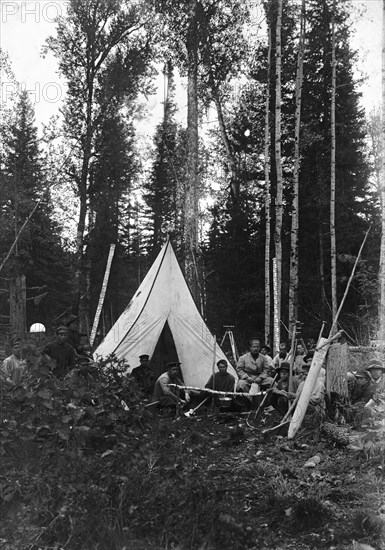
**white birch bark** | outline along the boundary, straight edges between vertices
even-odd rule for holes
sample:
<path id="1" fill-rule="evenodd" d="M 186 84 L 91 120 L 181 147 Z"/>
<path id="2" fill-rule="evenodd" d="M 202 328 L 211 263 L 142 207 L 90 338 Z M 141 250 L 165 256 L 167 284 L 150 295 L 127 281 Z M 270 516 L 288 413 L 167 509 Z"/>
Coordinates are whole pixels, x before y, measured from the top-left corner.
<path id="1" fill-rule="evenodd" d="M 335 213 L 336 178 L 335 169 L 336 143 L 335 105 L 336 89 L 336 67 L 335 44 L 335 17 L 336 1 L 333 0 L 332 27 L 332 50 L 331 54 L 332 62 L 331 104 L 331 176 L 330 199 L 330 228 L 331 260 L 331 285 L 332 307 L 332 318 L 335 318 L 337 310 L 337 291 L 336 246 Z"/>
<path id="2" fill-rule="evenodd" d="M 275 150 L 276 172 L 277 185 L 275 211 L 275 228 L 274 235 L 277 276 L 277 296 L 276 309 L 280 320 L 281 317 L 281 301 L 282 279 L 282 243 L 281 239 L 283 210 L 283 180 L 281 150 L 281 58 L 282 54 L 281 49 L 282 6 L 282 0 L 278 0 L 277 7 L 276 36 L 276 88 L 275 111 Z M 274 341 L 274 348 L 278 350 L 279 342 Z"/>
<path id="3" fill-rule="evenodd" d="M 298 298 L 299 276 L 298 236 L 299 224 L 299 183 L 300 161 L 300 133 L 303 72 L 304 43 L 305 35 L 305 0 L 302 0 L 299 43 L 298 49 L 296 79 L 296 99 L 295 122 L 295 145 L 294 160 L 293 183 L 293 193 L 291 229 L 290 269 L 289 282 L 289 325 L 291 328 L 293 322 L 298 319 Z"/>
<path id="4" fill-rule="evenodd" d="M 380 291 L 379 318 L 379 338 L 382 343 L 385 344 L 385 0 L 383 0 L 382 38 L 382 148 L 382 169 L 380 195 L 381 199 L 382 228 L 380 254 L 380 267 L 379 271 Z"/>
<path id="5" fill-rule="evenodd" d="M 270 345 L 271 315 L 271 294 L 270 257 L 271 235 L 271 208 L 270 185 L 270 118 L 269 114 L 270 106 L 270 84 L 271 62 L 271 24 L 269 21 L 268 44 L 267 73 L 265 108 L 265 126 L 264 149 L 265 194 L 265 215 L 266 219 L 265 250 L 265 269 L 264 273 L 265 285 L 265 342 Z"/>

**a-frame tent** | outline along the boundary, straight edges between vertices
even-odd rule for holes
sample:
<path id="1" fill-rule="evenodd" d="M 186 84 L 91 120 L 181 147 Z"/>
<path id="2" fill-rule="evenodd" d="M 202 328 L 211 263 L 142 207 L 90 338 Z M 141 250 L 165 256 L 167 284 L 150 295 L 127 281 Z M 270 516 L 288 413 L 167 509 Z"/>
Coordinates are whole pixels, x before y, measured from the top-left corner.
<path id="1" fill-rule="evenodd" d="M 171 331 L 185 384 L 190 386 L 203 387 L 212 373 L 214 354 L 213 337 L 196 306 L 175 255 L 171 242 L 167 240 L 135 294 L 122 314 L 95 351 L 95 357 L 106 357 L 113 353 L 118 359 L 124 358 L 130 366 L 128 372 L 138 365 L 138 357 L 143 354 L 152 356 L 166 321 Z M 220 347 L 216 345 L 216 362 L 220 359 L 227 359 Z M 229 364 L 228 372 L 237 377 L 233 367 Z"/>

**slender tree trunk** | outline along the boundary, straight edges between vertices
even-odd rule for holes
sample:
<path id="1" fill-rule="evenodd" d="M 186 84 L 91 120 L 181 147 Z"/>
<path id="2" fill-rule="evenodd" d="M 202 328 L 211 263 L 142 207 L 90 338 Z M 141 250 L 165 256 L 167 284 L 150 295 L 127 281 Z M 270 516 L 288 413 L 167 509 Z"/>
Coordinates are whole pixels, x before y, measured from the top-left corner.
<path id="1" fill-rule="evenodd" d="M 281 146 L 281 37 L 282 15 L 282 4 L 283 0 L 278 0 L 278 7 L 276 27 L 276 88 L 275 111 L 275 149 L 276 171 L 277 183 L 275 211 L 276 215 L 274 236 L 275 248 L 275 254 L 277 265 L 277 313 L 280 320 L 281 317 L 282 274 L 282 245 L 281 238 L 283 211 L 283 180 L 282 169 Z M 280 342 L 274 342 L 274 346 L 277 350 Z"/>
<path id="2" fill-rule="evenodd" d="M 197 25 L 197 0 L 189 0 L 190 7 L 189 24 L 187 40 L 188 70 L 187 99 L 188 103 L 187 122 L 187 172 L 185 198 L 185 217 L 184 234 L 185 256 L 185 275 L 193 296 L 197 304 L 199 303 L 199 291 L 196 268 L 196 262 L 198 247 L 198 156 L 198 106 L 197 89 L 198 67 L 198 48 Z"/>
<path id="3" fill-rule="evenodd" d="M 291 235 L 289 296 L 289 327 L 296 326 L 291 323 L 298 319 L 298 298 L 299 276 L 298 240 L 299 218 L 299 182 L 300 160 L 300 133 L 303 72 L 304 43 L 305 35 L 305 0 L 302 0 L 301 15 L 300 31 L 297 64 L 296 87 L 295 133 L 295 152 L 294 167 L 293 190 L 292 216 Z"/>
<path id="4" fill-rule="evenodd" d="M 379 322 L 379 333 L 378 337 L 382 343 L 385 343 L 385 0 L 383 0 L 382 36 L 382 122 L 381 126 L 382 128 L 382 147 L 380 148 L 382 153 L 382 178 L 380 192 L 381 202 L 382 224 L 380 259 L 380 267 L 379 271 L 380 289 Z"/>
<path id="5" fill-rule="evenodd" d="M 332 72 L 331 95 L 331 177 L 330 200 L 330 230 L 331 252 L 331 284 L 332 306 L 332 318 L 335 318 L 337 310 L 337 279 L 336 256 L 336 240 L 335 217 L 336 174 L 335 163 L 336 151 L 336 135 L 335 112 L 336 82 L 336 67 L 335 44 L 335 16 L 336 2 L 333 0 L 332 27 Z"/>
<path id="6" fill-rule="evenodd" d="M 92 117 L 93 95 L 93 83 L 89 75 L 87 104 L 86 127 L 86 132 L 83 143 L 83 154 L 80 178 L 78 185 L 80 202 L 79 217 L 77 225 L 76 248 L 76 266 L 73 305 L 73 313 L 79 315 L 79 329 L 80 333 L 87 333 L 87 326 L 86 317 L 89 312 L 89 304 L 86 299 L 87 289 L 87 270 L 84 251 L 84 235 L 86 227 L 86 221 L 88 210 L 88 204 L 87 200 L 88 188 L 89 166 L 91 157 L 92 139 Z"/>
<path id="7" fill-rule="evenodd" d="M 265 285 L 265 343 L 271 346 L 270 330 L 271 332 L 271 268 L 270 270 L 271 222 L 270 171 L 270 93 L 271 59 L 272 40 L 271 39 L 271 23 L 269 20 L 268 41 L 267 76 L 266 87 L 265 112 L 265 125 L 264 150 L 265 193 L 264 201 L 265 205 L 265 221 L 266 225 L 265 242 L 265 269 L 264 273 Z"/>
<path id="8" fill-rule="evenodd" d="M 214 84 L 211 87 L 213 100 L 216 107 L 220 133 L 225 150 L 230 173 L 230 185 L 231 193 L 234 203 L 238 203 L 240 190 L 240 182 L 236 159 L 231 146 L 230 140 L 227 133 L 225 124 L 222 106 L 217 90 Z M 214 80 L 211 74 L 210 81 L 214 81 Z"/>

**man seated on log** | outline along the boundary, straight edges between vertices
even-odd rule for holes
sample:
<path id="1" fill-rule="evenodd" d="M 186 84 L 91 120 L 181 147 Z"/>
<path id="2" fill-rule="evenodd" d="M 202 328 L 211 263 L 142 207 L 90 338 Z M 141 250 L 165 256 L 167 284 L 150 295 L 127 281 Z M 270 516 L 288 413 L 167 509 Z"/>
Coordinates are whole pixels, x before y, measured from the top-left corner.
<path id="1" fill-rule="evenodd" d="M 21 353 L 21 343 L 20 338 L 14 337 L 11 341 L 11 346 L 12 354 L 3 361 L 3 364 L 0 370 L 1 372 L 1 376 L 4 382 L 6 388 L 13 388 L 17 386 L 22 380 L 25 368 L 25 361 L 22 360 Z"/>
<path id="2" fill-rule="evenodd" d="M 150 358 L 148 354 L 141 354 L 139 358 L 140 365 L 132 370 L 132 376 L 136 381 L 140 390 L 142 391 L 145 396 L 150 397 L 153 389 L 154 383 L 154 377 L 153 373 L 150 368 Z"/>
<path id="3" fill-rule="evenodd" d="M 278 370 L 279 375 L 279 379 L 277 385 L 272 389 L 272 393 L 270 402 L 273 407 L 283 416 L 285 415 L 288 409 L 289 405 L 289 400 L 294 400 L 296 396 L 296 392 L 299 386 L 299 382 L 298 378 L 294 376 L 292 380 L 292 391 L 289 391 L 289 384 L 290 364 L 287 362 L 282 362 L 282 363 Z"/>
<path id="4" fill-rule="evenodd" d="M 218 372 L 211 376 L 205 386 L 205 388 L 218 391 L 227 392 L 234 392 L 235 382 L 235 378 L 231 374 L 227 372 L 228 364 L 226 360 L 222 359 L 217 362 Z M 215 395 L 215 402 L 218 406 L 220 404 L 219 399 L 224 396 L 219 395 Z M 207 397 L 207 394 L 204 396 Z"/>
<path id="5" fill-rule="evenodd" d="M 67 342 L 69 331 L 68 327 L 64 326 L 59 326 L 56 331 L 57 341 L 49 344 L 44 348 L 43 353 L 47 355 L 55 361 L 55 366 L 52 371 L 55 376 L 60 379 L 64 379 L 67 374 L 74 368 L 76 362 L 77 356 L 74 348 Z"/>
<path id="6" fill-rule="evenodd" d="M 249 352 L 241 356 L 238 360 L 236 370 L 239 378 L 237 386 L 237 392 L 250 393 L 251 388 L 254 392 L 256 384 L 261 390 L 267 390 L 272 384 L 273 380 L 270 376 L 270 367 L 268 359 L 260 353 L 260 340 L 257 338 L 251 338 L 249 341 Z"/>
<path id="7" fill-rule="evenodd" d="M 187 403 L 189 403 L 191 399 L 188 391 L 184 391 L 184 398 L 183 400 L 179 395 L 183 395 L 183 390 L 169 385 L 170 384 L 175 384 L 180 386 L 184 385 L 180 378 L 180 362 L 171 362 L 167 364 L 167 371 L 164 373 L 156 380 L 152 397 L 152 403 L 157 403 L 158 407 L 159 408 L 164 410 L 164 416 L 170 416 L 175 411 L 177 407 L 182 407 Z"/>

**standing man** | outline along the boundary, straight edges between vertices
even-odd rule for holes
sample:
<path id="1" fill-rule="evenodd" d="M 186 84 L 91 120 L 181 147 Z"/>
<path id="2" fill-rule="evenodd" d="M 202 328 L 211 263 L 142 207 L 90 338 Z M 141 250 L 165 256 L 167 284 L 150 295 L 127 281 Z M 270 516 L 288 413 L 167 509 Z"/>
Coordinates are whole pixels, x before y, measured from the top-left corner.
<path id="1" fill-rule="evenodd" d="M 55 361 L 55 366 L 52 371 L 57 378 L 62 379 L 71 371 L 75 364 L 77 355 L 74 349 L 67 341 L 69 330 L 67 326 L 59 326 L 56 331 L 57 341 L 47 345 L 43 351 L 43 354 L 45 354 Z"/>
<path id="2" fill-rule="evenodd" d="M 182 391 L 178 388 L 168 385 L 170 384 L 174 384 L 182 386 L 183 384 L 179 377 L 180 366 L 181 362 L 171 362 L 167 364 L 167 371 L 160 376 L 155 383 L 152 399 L 152 403 L 159 402 L 159 407 L 166 409 L 166 412 L 171 413 L 178 406 L 182 406 L 191 400 L 189 393 L 187 391 L 184 393 L 185 399 L 184 401 L 180 396 Z"/>
<path id="3" fill-rule="evenodd" d="M 11 340 L 11 344 L 12 354 L 4 360 L 1 369 L 1 376 L 3 379 L 5 384 L 7 388 L 12 388 L 16 386 L 21 382 L 25 368 L 25 363 L 21 357 L 21 345 L 20 338 L 16 337 Z"/>
<path id="4" fill-rule="evenodd" d="M 136 381 L 138 385 L 140 390 L 147 396 L 151 396 L 152 391 L 154 383 L 154 377 L 152 372 L 150 368 L 150 358 L 148 354 L 142 354 L 139 358 L 140 365 L 132 370 L 132 375 Z"/>
<path id="5" fill-rule="evenodd" d="M 246 393 L 250 392 L 251 385 L 254 383 L 258 384 L 262 388 L 267 389 L 272 384 L 273 380 L 270 376 L 270 368 L 268 359 L 260 353 L 260 340 L 257 338 L 251 338 L 249 341 L 249 352 L 240 357 L 237 363 L 236 370 L 239 378 L 237 387 L 237 391 Z"/>
<path id="6" fill-rule="evenodd" d="M 296 353 L 293 366 L 293 373 L 296 375 L 300 375 L 302 372 L 303 367 L 304 363 L 305 349 L 303 344 L 299 343 L 298 342 L 296 350 Z"/>

